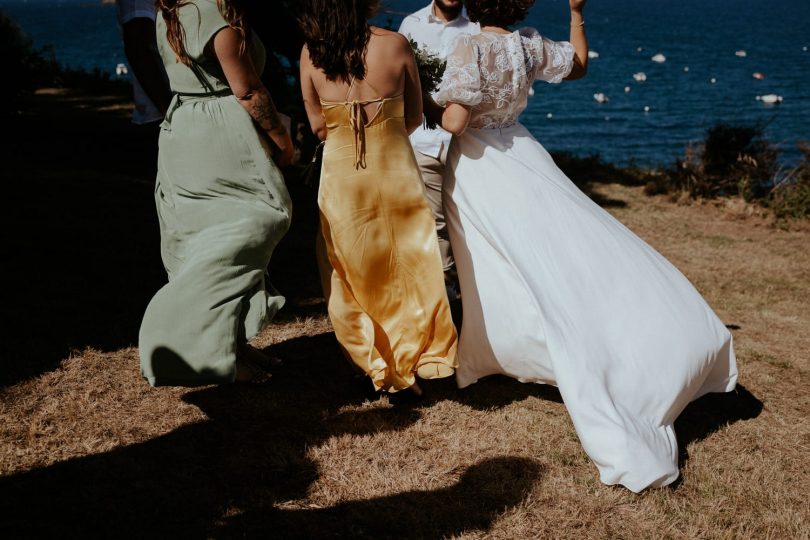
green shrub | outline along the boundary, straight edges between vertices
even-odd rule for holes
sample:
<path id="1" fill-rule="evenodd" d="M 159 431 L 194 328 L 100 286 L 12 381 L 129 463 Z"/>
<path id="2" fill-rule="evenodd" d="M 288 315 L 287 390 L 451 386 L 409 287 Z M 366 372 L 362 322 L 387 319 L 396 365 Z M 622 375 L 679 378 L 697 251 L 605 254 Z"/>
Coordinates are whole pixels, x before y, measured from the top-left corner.
<path id="1" fill-rule="evenodd" d="M 776 216 L 781 219 L 792 218 L 805 218 L 810 217 L 810 145 L 806 142 L 799 142 L 799 148 L 802 154 L 802 161 L 775 183 L 766 200 L 767 206 L 772 209 Z"/>
<path id="2" fill-rule="evenodd" d="M 569 152 L 553 152 L 552 156 L 556 165 L 581 189 L 593 183 L 616 183 L 624 185 L 638 186 L 646 184 L 650 172 L 637 167 L 632 163 L 624 168 L 604 161 L 599 154 L 594 154 L 584 157 L 579 157 Z"/>
<path id="3" fill-rule="evenodd" d="M 763 201 L 773 187 L 773 181 L 778 169 L 779 150 L 763 137 L 763 126 L 744 126 L 719 123 L 708 130 L 704 142 L 698 146 L 688 145 L 684 156 L 676 161 L 675 168 L 663 171 L 661 175 L 652 178 L 644 190 L 649 194 L 683 191 L 694 197 L 712 198 L 719 196 L 741 195 L 746 201 Z"/>

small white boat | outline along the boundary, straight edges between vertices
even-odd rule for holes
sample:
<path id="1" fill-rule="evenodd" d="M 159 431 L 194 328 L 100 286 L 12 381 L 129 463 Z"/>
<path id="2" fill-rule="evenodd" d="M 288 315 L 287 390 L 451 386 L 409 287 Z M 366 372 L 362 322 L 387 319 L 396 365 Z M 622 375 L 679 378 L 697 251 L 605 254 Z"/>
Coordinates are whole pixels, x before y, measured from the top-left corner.
<path id="1" fill-rule="evenodd" d="M 738 50 L 734 52 L 737 57 L 744 58 L 747 56 L 747 52 L 744 50 Z"/>
<path id="2" fill-rule="evenodd" d="M 778 104 L 783 101 L 783 97 L 775 94 L 767 94 L 760 96 L 756 96 L 756 100 L 760 101 L 766 104 L 771 105 Z"/>
<path id="3" fill-rule="evenodd" d="M 600 92 L 593 94 L 594 99 L 599 103 L 605 103 L 609 101 L 609 99 L 604 93 Z"/>
<path id="4" fill-rule="evenodd" d="M 642 47 L 638 47 L 637 50 L 637 52 L 642 52 L 643 50 L 643 48 Z"/>
<path id="5" fill-rule="evenodd" d="M 689 72 L 690 69 L 689 66 L 685 66 L 683 69 L 684 72 Z"/>
<path id="6" fill-rule="evenodd" d="M 120 77 L 128 74 L 128 69 L 125 63 L 118 63 L 115 69 L 116 76 Z"/>
<path id="7" fill-rule="evenodd" d="M 647 80 L 647 75 L 643 72 L 638 72 L 632 75 L 635 81 L 639 82 L 643 82 Z"/>
<path id="8" fill-rule="evenodd" d="M 713 84 L 714 84 L 718 81 L 714 77 L 710 79 L 710 83 Z"/>
<path id="9" fill-rule="evenodd" d="M 765 78 L 764 74 L 763 74 L 760 72 L 754 72 L 752 75 L 753 78 L 757 80 L 764 80 Z"/>
<path id="10" fill-rule="evenodd" d="M 546 116 L 547 118 L 548 119 L 549 119 L 553 118 L 553 114 L 549 112 L 549 114 L 548 112 Z"/>
<path id="11" fill-rule="evenodd" d="M 644 112 L 647 113 L 651 110 L 650 106 L 645 106 L 644 108 Z"/>
<path id="12" fill-rule="evenodd" d="M 651 57 L 651 61 L 658 63 L 663 63 L 666 61 L 666 57 L 662 53 L 658 53 Z"/>
<path id="13" fill-rule="evenodd" d="M 588 52 L 588 58 L 591 59 L 595 59 L 599 58 L 600 54 L 596 51 L 590 50 Z"/>
<path id="14" fill-rule="evenodd" d="M 629 86 L 625 86 L 624 88 L 624 92 L 627 93 L 629 93 L 631 91 L 631 87 Z"/>

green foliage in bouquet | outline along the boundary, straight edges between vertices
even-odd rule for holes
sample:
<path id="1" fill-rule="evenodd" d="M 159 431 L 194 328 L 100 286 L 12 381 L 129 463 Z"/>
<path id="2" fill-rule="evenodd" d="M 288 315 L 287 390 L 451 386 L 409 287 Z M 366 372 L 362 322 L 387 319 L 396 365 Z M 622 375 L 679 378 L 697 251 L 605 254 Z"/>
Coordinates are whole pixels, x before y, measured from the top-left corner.
<path id="1" fill-rule="evenodd" d="M 412 39 L 408 39 L 413 50 L 418 70 L 422 90 L 423 94 L 431 94 L 438 90 L 440 84 L 446 67 L 446 61 L 441 59 L 437 56 L 422 48 Z M 438 126 L 426 118 L 425 122 L 425 126 L 430 129 L 434 129 Z"/>

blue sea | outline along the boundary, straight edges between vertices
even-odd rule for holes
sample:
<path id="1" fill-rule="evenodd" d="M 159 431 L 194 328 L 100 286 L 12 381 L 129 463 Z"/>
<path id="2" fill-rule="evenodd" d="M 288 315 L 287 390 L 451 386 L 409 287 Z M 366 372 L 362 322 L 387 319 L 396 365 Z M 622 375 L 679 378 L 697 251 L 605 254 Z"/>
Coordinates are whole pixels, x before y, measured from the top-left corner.
<path id="1" fill-rule="evenodd" d="M 600 55 L 591 61 L 587 78 L 554 86 L 538 82 L 522 121 L 548 149 L 569 151 L 579 155 L 598 154 L 616 164 L 669 165 L 689 144 L 701 141 L 707 129 L 718 121 L 764 125 L 766 136 L 781 146 L 786 163 L 798 159 L 797 141 L 810 139 L 810 0 L 590 0 L 585 12 L 590 47 Z M 0 8 L 12 15 L 39 47 L 51 46 L 59 62 L 72 67 L 98 68 L 114 75 L 115 66 L 125 61 L 115 20 L 115 7 L 88 0 L 0 0 Z M 568 39 L 568 1 L 537 0 L 525 24 L 553 39 Z M 428 0 L 387 0 L 375 23 L 396 28 L 404 15 L 426 5 Z M 755 97 L 767 94 L 783 96 L 780 105 L 765 105 Z M 650 58 L 659 52 L 666 57 L 665 63 L 654 63 Z M 645 72 L 646 82 L 635 82 L 633 73 Z M 601 92 L 610 99 L 600 104 L 592 96 Z M 765 75 L 761 81 L 752 77 L 755 71 Z"/>

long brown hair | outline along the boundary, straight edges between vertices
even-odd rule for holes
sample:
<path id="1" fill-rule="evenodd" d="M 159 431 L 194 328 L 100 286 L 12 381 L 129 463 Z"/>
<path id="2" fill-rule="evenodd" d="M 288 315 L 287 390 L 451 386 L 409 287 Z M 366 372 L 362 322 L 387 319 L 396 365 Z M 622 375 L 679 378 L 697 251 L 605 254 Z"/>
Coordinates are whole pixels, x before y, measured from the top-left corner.
<path id="1" fill-rule="evenodd" d="M 156 0 L 156 5 L 161 12 L 167 27 L 167 40 L 174 51 L 178 60 L 187 65 L 192 62 L 185 48 L 185 32 L 180 21 L 178 11 L 180 7 L 188 3 L 188 0 Z M 216 0 L 218 9 L 229 26 L 238 32 L 242 39 L 240 53 L 244 53 L 248 34 L 248 30 L 244 8 L 239 0 Z"/>
<path id="2" fill-rule="evenodd" d="M 324 71 L 328 80 L 333 81 L 339 79 L 346 82 L 353 77 L 359 80 L 364 79 L 366 74 L 365 61 L 366 52 L 371 33 L 367 20 L 376 13 L 379 0 L 303 0 L 299 9 L 298 18 L 311 60 L 314 66 Z"/>

